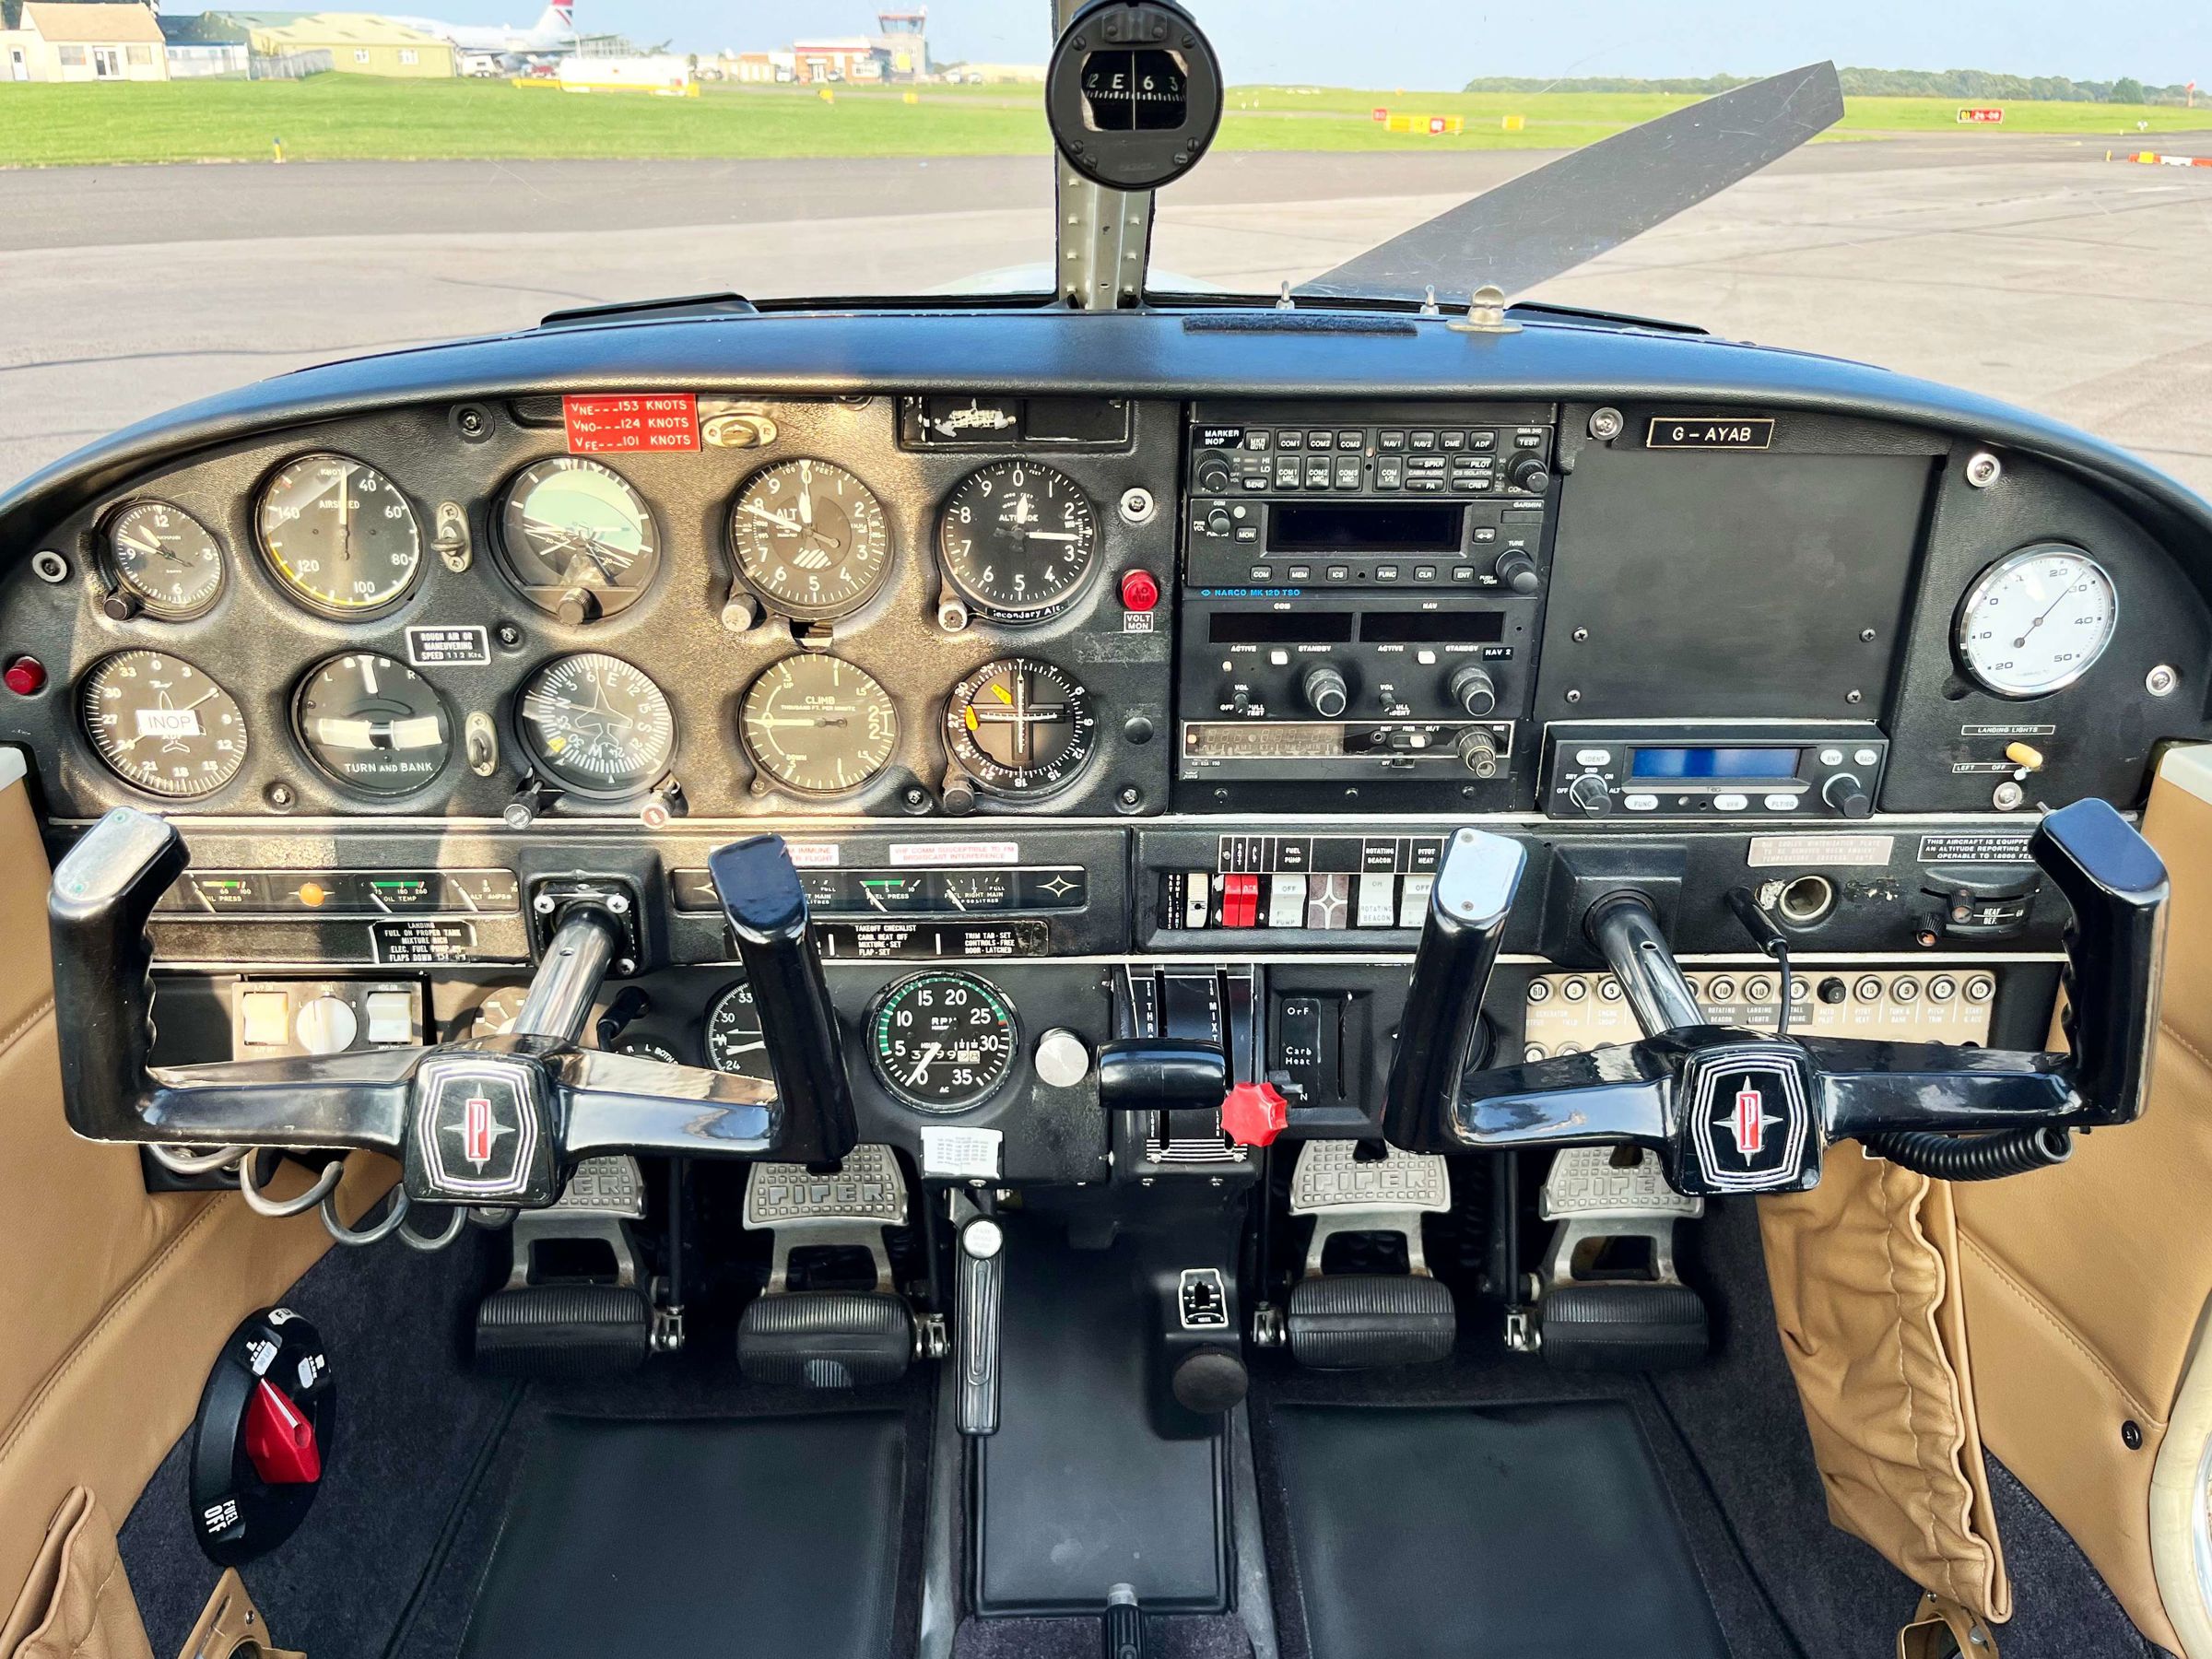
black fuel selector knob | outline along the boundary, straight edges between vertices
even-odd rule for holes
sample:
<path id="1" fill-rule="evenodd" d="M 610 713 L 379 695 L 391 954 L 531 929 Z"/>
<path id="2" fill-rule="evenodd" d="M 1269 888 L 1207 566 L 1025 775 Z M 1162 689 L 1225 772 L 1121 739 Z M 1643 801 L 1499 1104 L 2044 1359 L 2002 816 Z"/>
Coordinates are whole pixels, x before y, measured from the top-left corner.
<path id="1" fill-rule="evenodd" d="M 1830 776 L 1821 785 L 1821 799 L 1835 812 L 1845 818 L 1863 818 L 1871 815 L 1873 802 L 1867 788 L 1856 774 L 1846 772 L 1839 772 Z"/>
<path id="2" fill-rule="evenodd" d="M 1232 480 L 1232 472 L 1228 463 L 1222 456 L 1210 454 L 1201 458 L 1195 469 L 1195 481 L 1200 492 L 1209 494 L 1218 494 L 1227 490 Z"/>
<path id="3" fill-rule="evenodd" d="M 1542 455 L 1533 453 L 1524 453 L 1513 457 L 1508 465 L 1507 475 L 1510 483 L 1517 489 L 1540 494 L 1547 490 L 1551 480 L 1550 469 Z"/>
<path id="4" fill-rule="evenodd" d="M 1534 594 L 1539 585 L 1538 569 L 1534 556 L 1524 548 L 1512 547 L 1500 554 L 1493 564 L 1494 573 L 1506 587 L 1517 594 Z"/>
<path id="5" fill-rule="evenodd" d="M 1451 700 L 1471 718 L 1486 718 L 1498 707 L 1497 687 L 1491 675 L 1478 663 L 1467 663 L 1456 669 L 1449 678 L 1448 694 Z"/>
<path id="6" fill-rule="evenodd" d="M 1348 704 L 1348 685 L 1343 674 L 1332 665 L 1322 664 L 1310 668 L 1303 677 L 1301 689 L 1305 701 L 1314 713 L 1325 719 L 1336 719 L 1342 715 Z"/>

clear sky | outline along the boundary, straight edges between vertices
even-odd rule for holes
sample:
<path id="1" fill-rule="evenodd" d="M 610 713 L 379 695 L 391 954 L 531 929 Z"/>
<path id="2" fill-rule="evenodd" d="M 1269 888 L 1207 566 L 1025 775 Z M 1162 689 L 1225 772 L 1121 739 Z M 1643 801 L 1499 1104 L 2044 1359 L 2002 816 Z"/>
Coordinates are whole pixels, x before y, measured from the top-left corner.
<path id="1" fill-rule="evenodd" d="M 2212 0 L 1192 0 L 1234 80 L 1435 88 L 1457 87 L 1476 75 L 1663 76 L 1768 73 L 1826 57 L 1843 65 L 1900 68 L 1977 68 L 2101 80 L 2129 74 L 2152 84 L 2212 80 Z M 678 50 L 784 46 L 795 36 L 873 33 L 875 5 L 860 0 L 576 0 L 582 27 L 619 30 L 646 44 L 670 39 Z M 941 60 L 1041 62 L 1049 48 L 1049 0 L 936 0 L 929 6 L 932 54 Z M 528 23 L 543 0 L 413 0 L 406 8 L 460 21 Z"/>

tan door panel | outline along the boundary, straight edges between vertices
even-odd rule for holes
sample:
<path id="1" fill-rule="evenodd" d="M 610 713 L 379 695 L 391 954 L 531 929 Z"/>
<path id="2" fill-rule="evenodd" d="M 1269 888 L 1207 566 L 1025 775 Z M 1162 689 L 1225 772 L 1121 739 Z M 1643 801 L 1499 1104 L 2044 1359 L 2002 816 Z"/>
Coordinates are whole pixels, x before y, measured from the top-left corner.
<path id="1" fill-rule="evenodd" d="M 2075 1537 L 2146 1635 L 2171 1650 L 2181 1647 L 2151 1571 L 2148 1489 L 2159 1444 L 2212 1284 L 2212 769 L 2198 748 L 2171 754 L 2154 788 L 2143 828 L 2168 865 L 2172 892 L 2161 1022 L 2147 1114 L 2139 1124 L 2078 1137 L 2069 1164 L 2012 1180 L 1957 1185 L 1954 1194 L 1961 1245 L 1959 1266 L 1983 1440 Z"/>

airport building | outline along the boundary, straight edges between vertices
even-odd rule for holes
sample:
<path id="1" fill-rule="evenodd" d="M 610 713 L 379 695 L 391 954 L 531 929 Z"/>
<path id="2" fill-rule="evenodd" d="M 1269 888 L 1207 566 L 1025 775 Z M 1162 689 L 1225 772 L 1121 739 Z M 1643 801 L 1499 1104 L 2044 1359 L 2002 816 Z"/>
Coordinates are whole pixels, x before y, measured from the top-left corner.
<path id="1" fill-rule="evenodd" d="M 164 38 L 153 11 L 146 5 L 131 3 L 90 3 L 87 0 L 0 0 L 0 77 L 17 81 L 151 81 L 170 78 Z"/>
<path id="2" fill-rule="evenodd" d="M 216 41 L 242 30 L 254 56 L 287 60 L 327 52 L 331 67 L 339 72 L 410 78 L 451 78 L 456 72 L 455 51 L 450 42 L 408 25 L 371 14 L 350 12 L 209 11 L 202 14 L 190 39 Z"/>

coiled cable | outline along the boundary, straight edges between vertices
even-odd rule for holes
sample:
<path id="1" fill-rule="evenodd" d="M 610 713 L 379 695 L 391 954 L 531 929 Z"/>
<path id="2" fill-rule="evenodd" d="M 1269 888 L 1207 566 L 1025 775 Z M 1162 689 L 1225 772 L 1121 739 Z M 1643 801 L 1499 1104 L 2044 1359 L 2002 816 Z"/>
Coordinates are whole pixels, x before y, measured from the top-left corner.
<path id="1" fill-rule="evenodd" d="M 1934 1179 L 1957 1182 L 1983 1181 L 2011 1176 L 2063 1163 L 2072 1155 L 2070 1128 L 2063 1125 L 2041 1125 L 1963 1136 L 1925 1130 L 1896 1131 L 1865 1135 L 1861 1143 L 1870 1151 L 1913 1172 Z"/>

